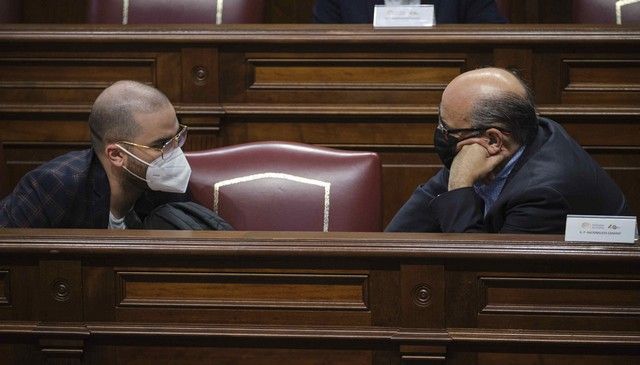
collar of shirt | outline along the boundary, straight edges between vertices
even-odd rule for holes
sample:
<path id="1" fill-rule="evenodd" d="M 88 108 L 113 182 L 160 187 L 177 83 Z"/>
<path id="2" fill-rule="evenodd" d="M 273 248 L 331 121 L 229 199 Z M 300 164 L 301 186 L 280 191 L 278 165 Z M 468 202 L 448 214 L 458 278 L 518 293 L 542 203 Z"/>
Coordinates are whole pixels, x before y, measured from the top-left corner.
<path id="1" fill-rule="evenodd" d="M 484 215 L 486 215 L 499 196 L 504 186 L 509 175 L 524 151 L 524 146 L 521 146 L 503 168 L 489 184 L 484 184 L 480 182 L 474 184 L 474 189 L 479 196 L 483 199 L 485 204 L 484 209 Z"/>
<path id="2" fill-rule="evenodd" d="M 126 217 L 116 218 L 111 211 L 109 213 L 109 219 L 108 228 L 111 229 L 126 229 L 125 218 Z"/>

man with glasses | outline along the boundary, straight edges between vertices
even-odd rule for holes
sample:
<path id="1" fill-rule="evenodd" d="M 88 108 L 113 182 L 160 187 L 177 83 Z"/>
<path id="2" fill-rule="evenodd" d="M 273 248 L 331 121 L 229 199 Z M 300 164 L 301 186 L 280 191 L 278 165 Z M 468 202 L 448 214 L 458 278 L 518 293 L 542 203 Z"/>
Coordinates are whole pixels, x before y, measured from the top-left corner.
<path id="1" fill-rule="evenodd" d="M 537 116 L 533 98 L 527 86 L 511 72 L 497 68 L 485 68 L 467 72 L 455 78 L 443 92 L 434 139 L 434 147 L 445 167 L 417 189 L 388 225 L 386 231 L 454 232 L 563 233 L 567 214 L 632 215 L 623 194 L 606 172 L 556 122 Z"/>
<path id="2" fill-rule="evenodd" d="M 181 149 L 187 137 L 187 127 L 178 122 L 175 111 L 167 97 L 157 89 L 134 81 L 119 81 L 104 90 L 95 101 L 89 117 L 92 148 L 68 153 L 42 165 L 24 176 L 10 195 L 0 202 L 0 227 L 69 228 L 139 228 L 141 218 L 156 206 L 169 202 L 187 200 L 186 192 L 191 170 Z"/>

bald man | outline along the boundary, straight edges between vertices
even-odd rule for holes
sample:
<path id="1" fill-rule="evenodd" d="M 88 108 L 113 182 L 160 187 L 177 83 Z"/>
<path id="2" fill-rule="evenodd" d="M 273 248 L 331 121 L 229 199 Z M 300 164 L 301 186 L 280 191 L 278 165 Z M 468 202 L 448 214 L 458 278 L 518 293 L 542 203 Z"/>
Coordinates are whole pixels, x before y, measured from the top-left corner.
<path id="1" fill-rule="evenodd" d="M 436 175 L 417 189 L 388 225 L 386 231 L 445 232 L 563 233 L 567 214 L 632 215 L 623 194 L 606 172 L 556 122 L 537 116 L 533 99 L 527 86 L 510 72 L 497 68 L 485 68 L 467 72 L 455 78 L 443 92 L 434 139 L 434 146 L 444 166 Z"/>
<path id="2" fill-rule="evenodd" d="M 179 125 L 174 108 L 166 96 L 155 88 L 133 81 L 120 81 L 105 89 L 94 102 L 89 118 L 92 148 L 68 153 L 40 166 L 27 174 L 21 179 L 12 193 L 0 202 L 0 227 L 69 228 L 139 228 L 140 220 L 154 207 L 168 202 L 189 200 L 185 194 L 191 170 L 181 149 L 186 139 L 186 126 Z"/>

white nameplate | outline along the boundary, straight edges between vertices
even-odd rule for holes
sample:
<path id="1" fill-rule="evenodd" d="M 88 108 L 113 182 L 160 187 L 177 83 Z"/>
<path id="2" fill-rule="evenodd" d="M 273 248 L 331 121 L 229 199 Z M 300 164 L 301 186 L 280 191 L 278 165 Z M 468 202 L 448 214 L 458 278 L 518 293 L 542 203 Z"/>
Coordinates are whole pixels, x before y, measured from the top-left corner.
<path id="1" fill-rule="evenodd" d="M 374 9 L 374 19 L 373 24 L 374 28 L 406 28 L 427 27 L 431 27 L 435 24 L 434 15 L 434 5 L 391 6 L 376 5 Z"/>
<path id="2" fill-rule="evenodd" d="M 598 242 L 634 243 L 636 236 L 637 228 L 636 230 L 637 219 L 633 216 L 605 216 L 583 215 L 568 215 L 566 220 L 565 241 Z"/>
<path id="3" fill-rule="evenodd" d="M 413 5 L 420 5 L 420 0 L 385 0 L 385 5 L 390 6 L 394 6 Z"/>

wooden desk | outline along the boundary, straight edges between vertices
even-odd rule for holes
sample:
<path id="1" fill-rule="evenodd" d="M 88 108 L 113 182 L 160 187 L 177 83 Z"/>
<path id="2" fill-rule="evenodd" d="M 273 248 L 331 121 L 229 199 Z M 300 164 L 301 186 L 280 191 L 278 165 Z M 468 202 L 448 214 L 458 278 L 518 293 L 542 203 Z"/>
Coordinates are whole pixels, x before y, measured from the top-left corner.
<path id="1" fill-rule="evenodd" d="M 178 26 L 0 25 L 0 138 L 5 144 L 11 186 L 27 171 L 57 155 L 88 146 L 89 134 L 85 124 L 91 104 L 101 90 L 117 79 L 135 79 L 158 87 L 168 95 L 191 130 L 187 148 L 193 150 L 260 140 L 288 140 L 354 150 L 378 151 L 383 161 L 384 222 L 388 222 L 419 184 L 425 181 L 441 167 L 431 144 L 440 96 L 447 83 L 461 72 L 487 65 L 517 68 L 532 83 L 541 114 L 559 121 L 612 176 L 623 189 L 636 213 L 640 212 L 640 106 L 640 27 L 577 25 L 445 25 L 426 30 L 373 30 L 370 26 L 274 25 Z"/>
<path id="2" fill-rule="evenodd" d="M 638 245 L 566 244 L 556 236 L 526 236 L 354 233 L 289 233 L 69 230 L 32 230 L 0 229 L 0 359 L 7 364 L 59 363 L 114 364 L 464 364 L 637 364 L 640 359 L 640 249 Z"/>

